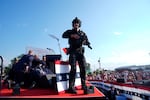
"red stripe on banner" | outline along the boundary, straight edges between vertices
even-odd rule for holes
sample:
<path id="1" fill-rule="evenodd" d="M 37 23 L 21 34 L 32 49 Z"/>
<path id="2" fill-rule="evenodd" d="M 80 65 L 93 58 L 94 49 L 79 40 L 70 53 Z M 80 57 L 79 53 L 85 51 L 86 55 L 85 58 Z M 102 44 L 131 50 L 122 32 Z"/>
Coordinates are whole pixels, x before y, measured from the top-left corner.
<path id="1" fill-rule="evenodd" d="M 55 64 L 68 65 L 69 65 L 69 61 L 65 61 L 57 60 L 56 59 Z M 79 64 L 77 63 L 76 63 L 77 65 Z"/>
<path id="2" fill-rule="evenodd" d="M 68 65 L 70 63 L 67 61 L 63 61 L 57 60 L 56 59 L 55 64 Z"/>

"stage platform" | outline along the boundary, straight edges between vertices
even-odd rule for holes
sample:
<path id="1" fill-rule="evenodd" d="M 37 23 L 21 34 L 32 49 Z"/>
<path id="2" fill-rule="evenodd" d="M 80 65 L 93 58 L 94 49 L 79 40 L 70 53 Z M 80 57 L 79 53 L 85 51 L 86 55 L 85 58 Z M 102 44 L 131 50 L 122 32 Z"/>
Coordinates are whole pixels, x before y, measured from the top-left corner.
<path id="1" fill-rule="evenodd" d="M 92 94 L 84 94 L 80 87 L 77 87 L 77 94 L 72 94 L 64 92 L 66 91 L 58 93 L 55 91 L 51 89 L 44 89 L 40 88 L 30 89 L 21 89 L 20 91 L 20 95 L 13 95 L 12 93 L 12 89 L 2 88 L 4 89 L 0 90 L 0 99 L 10 99 L 14 98 L 12 99 L 19 98 L 38 98 L 36 99 L 42 98 L 40 99 L 44 98 L 59 99 L 70 99 L 79 100 L 84 99 L 88 100 L 86 99 L 90 99 L 93 100 L 91 99 L 105 100 L 105 97 L 103 93 L 101 92 L 96 88 L 94 88 L 94 93 Z"/>
<path id="2" fill-rule="evenodd" d="M 84 94 L 83 91 L 79 85 L 77 88 L 76 86 L 77 94 L 73 94 L 67 93 L 64 91 L 57 93 L 59 92 L 52 90 L 54 89 L 46 88 L 48 89 L 42 88 L 37 88 L 29 89 L 25 89 L 21 88 L 20 91 L 20 95 L 14 95 L 12 94 L 13 90 L 12 89 L 8 89 L 4 87 L 0 90 L 0 99 L 14 99 L 12 100 L 20 98 L 25 99 L 48 99 L 59 100 L 57 99 L 62 100 L 66 99 L 81 100 L 96 100 L 94 99 L 99 100 L 105 100 L 105 95 L 101 92 L 95 87 L 94 88 L 94 93 L 90 94 Z"/>
<path id="3" fill-rule="evenodd" d="M 77 94 L 66 93 L 65 91 L 68 89 L 69 79 L 70 66 L 68 62 L 69 61 L 61 61 L 60 58 L 62 56 L 58 55 L 47 55 L 46 58 L 48 63 L 48 67 L 52 72 L 54 75 L 53 77 L 50 77 L 49 74 L 46 74 L 44 80 L 40 80 L 41 83 L 42 81 L 42 85 L 46 86 L 43 84 L 48 83 L 49 85 L 49 86 L 45 88 L 31 88 L 33 89 L 23 88 L 21 86 L 20 90 L 20 94 L 18 95 L 13 95 L 13 88 L 9 89 L 8 90 L 7 86 L 2 84 L 2 88 L 0 88 L 0 99 L 6 99 L 11 100 L 18 99 L 22 98 L 20 99 L 43 99 L 64 100 L 68 99 L 79 100 L 105 100 L 105 95 L 101 92 L 95 87 L 94 86 L 94 91 L 93 89 L 91 90 L 95 93 L 88 94 L 84 94 L 84 92 L 81 88 L 81 81 L 80 74 L 80 70 L 78 64 L 77 67 L 75 81 L 75 85 L 77 92 Z M 87 86 L 91 86 L 92 84 L 91 85 L 88 81 L 86 82 Z M 2 83 L 4 82 L 2 81 L 1 81 Z"/>

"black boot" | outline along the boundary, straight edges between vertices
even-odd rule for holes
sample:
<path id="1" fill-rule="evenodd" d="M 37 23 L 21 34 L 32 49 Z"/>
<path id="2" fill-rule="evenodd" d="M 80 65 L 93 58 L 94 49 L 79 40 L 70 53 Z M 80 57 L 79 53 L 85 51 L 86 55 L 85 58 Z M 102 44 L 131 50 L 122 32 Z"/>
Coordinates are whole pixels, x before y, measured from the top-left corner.
<path id="1" fill-rule="evenodd" d="M 84 94 L 88 94 L 87 88 L 85 91 L 84 89 Z"/>
<path id="2" fill-rule="evenodd" d="M 76 90 L 74 89 L 76 88 L 69 88 L 67 91 L 67 93 L 77 94 Z"/>
<path id="3" fill-rule="evenodd" d="M 83 90 L 87 88 L 87 86 L 86 85 L 82 85 L 82 88 L 80 89 L 84 89 Z"/>
<path id="4" fill-rule="evenodd" d="M 83 86 L 82 88 L 84 92 L 84 94 L 88 94 L 88 90 L 87 86 Z"/>
<path id="5" fill-rule="evenodd" d="M 70 76 L 69 83 L 69 89 L 67 91 L 68 93 L 77 94 L 77 93 L 74 87 L 75 82 L 75 78 L 72 77 L 74 76 Z"/>

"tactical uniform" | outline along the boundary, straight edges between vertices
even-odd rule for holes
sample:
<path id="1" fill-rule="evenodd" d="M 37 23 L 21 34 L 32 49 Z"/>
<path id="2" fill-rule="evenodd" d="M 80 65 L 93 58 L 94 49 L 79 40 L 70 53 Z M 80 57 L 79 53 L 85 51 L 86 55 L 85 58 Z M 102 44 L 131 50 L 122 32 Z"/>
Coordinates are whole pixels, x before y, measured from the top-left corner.
<path id="1" fill-rule="evenodd" d="M 62 37 L 64 38 L 68 38 L 69 47 L 68 51 L 69 57 L 69 63 L 71 66 L 71 68 L 69 76 L 69 89 L 71 93 L 76 93 L 75 89 L 74 88 L 76 73 L 76 62 L 78 61 L 79 66 L 80 70 L 80 74 L 82 87 L 84 90 L 86 87 L 85 81 L 86 79 L 86 75 L 85 77 L 86 73 L 85 66 L 86 63 L 84 55 L 84 48 L 82 47 L 83 43 L 85 45 L 90 45 L 90 44 L 86 35 L 83 31 L 79 30 L 79 31 L 74 30 L 76 29 L 71 29 L 73 30 L 68 30 L 63 33 Z M 73 34 L 77 34 L 80 38 L 79 39 L 71 38 L 72 33 Z M 74 19 L 72 23 L 74 24 L 75 21 L 78 21 L 77 17 L 76 19 Z M 81 26 L 81 23 L 80 24 Z"/>
<path id="2" fill-rule="evenodd" d="M 28 54 L 26 55 L 25 55 L 16 63 L 14 67 L 14 71 L 15 75 L 14 76 L 16 83 L 20 83 L 19 84 L 23 81 L 24 81 L 24 73 L 26 66 L 31 66 L 32 64 L 33 56 Z"/>

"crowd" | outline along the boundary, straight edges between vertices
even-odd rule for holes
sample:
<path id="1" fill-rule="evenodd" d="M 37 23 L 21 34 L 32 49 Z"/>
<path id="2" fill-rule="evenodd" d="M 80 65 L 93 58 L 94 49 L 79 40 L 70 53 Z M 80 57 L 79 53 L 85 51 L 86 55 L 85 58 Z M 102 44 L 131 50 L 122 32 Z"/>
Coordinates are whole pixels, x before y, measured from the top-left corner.
<path id="1" fill-rule="evenodd" d="M 87 80 L 101 80 L 111 82 L 117 82 L 117 79 L 124 79 L 126 83 L 127 82 L 133 82 L 143 80 L 149 80 L 150 78 L 150 71 L 142 70 L 129 70 L 115 71 L 110 71 L 104 70 L 100 72 L 93 72 L 92 74 L 88 74 L 87 76 Z"/>
<path id="2" fill-rule="evenodd" d="M 91 81 L 89 80 L 99 81 L 111 83 L 119 83 L 121 82 L 129 84 L 139 84 L 140 81 L 140 85 L 149 86 L 149 82 L 147 81 L 150 81 L 150 70 L 144 70 L 140 69 L 142 70 L 126 70 L 116 71 L 118 70 L 112 71 L 104 70 L 97 72 L 99 71 L 92 72 L 94 73 L 87 74 L 87 80 L 88 80 Z M 119 89 L 120 88 L 116 88 L 112 85 L 109 90 L 102 88 L 97 88 L 99 89 L 104 93 L 107 98 L 105 99 L 110 100 L 120 100 L 124 99 L 131 100 L 129 99 L 133 97 L 132 96 L 130 98 L 130 96 L 126 97 L 123 93 L 125 93 L 126 94 L 124 91 Z M 119 79 L 123 80 L 122 82 L 117 80 Z M 142 89 L 146 89 L 147 87 L 142 88 Z M 143 100 L 147 100 L 145 99 L 140 99 Z M 127 94 L 128 96 L 129 95 L 131 94 L 129 94 Z M 133 95 L 134 94 L 132 94 L 130 95 Z M 141 83 L 142 81 L 142 85 Z M 120 98 L 122 99 L 119 99 Z"/>

